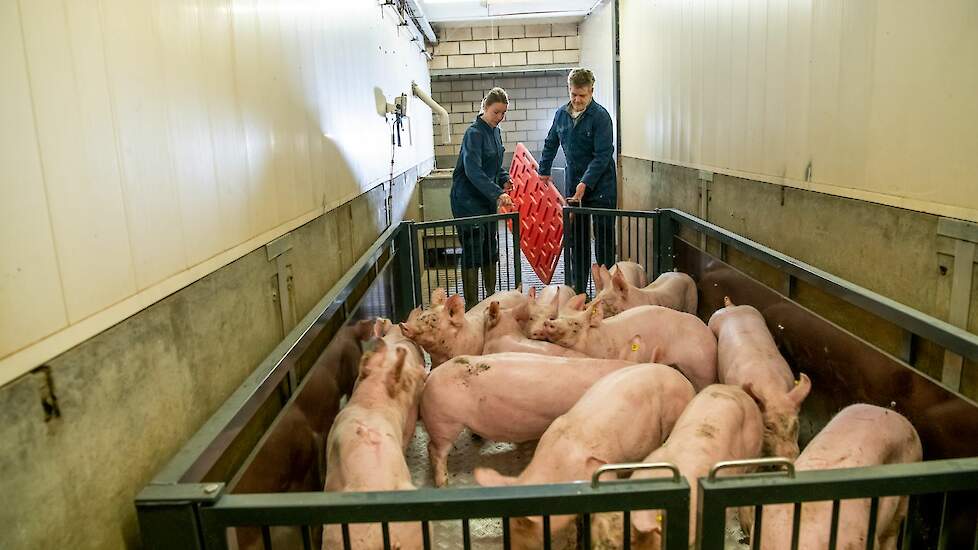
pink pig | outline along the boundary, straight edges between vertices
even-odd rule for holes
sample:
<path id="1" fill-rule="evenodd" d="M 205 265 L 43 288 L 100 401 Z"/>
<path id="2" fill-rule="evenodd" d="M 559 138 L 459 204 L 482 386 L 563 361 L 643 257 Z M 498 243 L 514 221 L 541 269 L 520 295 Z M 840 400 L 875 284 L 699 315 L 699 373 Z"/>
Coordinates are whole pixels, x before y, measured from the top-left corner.
<path id="1" fill-rule="evenodd" d="M 501 309 L 498 302 L 492 302 L 486 314 L 485 340 L 483 354 L 491 354 L 507 352 L 535 353 L 555 357 L 587 357 L 586 355 L 552 343 L 528 338 L 524 335 L 521 323 L 530 320 L 529 303 L 523 304 L 507 310 Z"/>
<path id="2" fill-rule="evenodd" d="M 553 421 L 541 438 L 530 464 L 518 477 L 508 477 L 488 468 L 477 468 L 474 472 L 477 482 L 484 486 L 513 485 L 529 485 L 587 480 L 603 464 L 636 461 L 648 455 L 667 438 L 680 415 L 695 394 L 693 387 L 679 372 L 665 365 L 646 364 L 632 366 L 607 375 L 592 386 L 569 411 Z M 542 517 L 518 517 L 510 520 L 512 548 L 542 548 Z M 553 548 L 573 548 L 576 538 L 573 516 L 552 516 L 550 525 Z"/>
<path id="3" fill-rule="evenodd" d="M 587 358 L 561 358 L 522 353 L 503 353 L 483 356 L 460 356 L 433 370 L 426 383 L 421 401 L 421 416 L 429 436 L 428 450 L 435 484 L 440 487 L 447 483 L 447 457 L 456 439 L 465 427 L 489 440 L 513 442 L 522 442 L 538 439 L 554 419 L 568 411 L 586 391 L 602 376 L 634 364 L 623 360 L 599 360 Z"/>
<path id="4" fill-rule="evenodd" d="M 691 490 L 689 530 L 689 548 L 695 547 L 698 478 L 706 476 L 714 464 L 720 461 L 755 458 L 760 455 L 763 423 L 760 412 L 754 400 L 739 387 L 715 384 L 707 387 L 695 396 L 683 412 L 665 443 L 646 457 L 642 462 L 669 462 L 675 464 L 689 483 Z M 632 511 L 631 518 L 631 547 L 637 549 L 659 549 L 663 546 L 659 510 Z M 592 548 L 598 550 L 622 547 L 622 514 L 597 514 L 592 517 Z M 663 470 L 638 470 L 631 476 L 632 480 L 671 476 L 670 472 Z"/>
<path id="5" fill-rule="evenodd" d="M 620 271 L 611 273 L 603 266 L 595 264 L 591 268 L 598 292 L 594 300 L 601 300 L 604 307 L 604 312 L 606 317 L 618 314 L 628 309 L 642 305 L 658 305 L 693 314 L 697 314 L 697 289 L 695 281 L 687 274 L 679 272 L 668 272 L 661 275 L 652 283 L 647 286 L 639 286 L 631 284 Z"/>
<path id="6" fill-rule="evenodd" d="M 895 411 L 867 404 L 854 404 L 840 411 L 811 441 L 795 462 L 796 471 L 821 470 L 916 462 L 922 460 L 922 448 L 917 432 L 907 419 Z M 869 499 L 841 500 L 837 538 L 837 549 L 866 549 L 870 506 Z M 832 505 L 828 502 L 812 502 L 803 504 L 798 550 L 814 550 L 828 547 Z M 790 547 L 792 531 L 793 504 L 763 506 L 761 549 L 778 550 Z M 895 549 L 902 519 L 907 515 L 907 496 L 880 498 L 874 548 Z M 749 521 L 754 514 L 747 514 Z"/>
<path id="7" fill-rule="evenodd" d="M 544 324 L 546 320 L 552 319 L 557 316 L 560 304 L 564 303 L 574 296 L 574 292 L 572 288 L 566 285 L 553 285 L 545 287 L 538 295 L 534 286 L 530 287 L 527 301 L 529 317 L 523 324 L 523 331 L 526 336 L 534 340 L 546 340 L 546 336 Z"/>
<path id="8" fill-rule="evenodd" d="M 604 320 L 601 301 L 596 300 L 584 309 L 585 295 L 581 294 L 570 301 L 556 320 L 547 321 L 548 339 L 552 342 L 596 358 L 618 357 L 634 337 L 641 338 L 644 347 L 635 350 L 631 358 L 638 362 L 654 362 L 673 365 L 690 379 L 697 391 L 716 381 L 716 340 L 708 327 L 696 316 L 659 306 L 640 306 Z"/>
<path id="9" fill-rule="evenodd" d="M 746 305 L 734 306 L 729 298 L 725 298 L 726 307 L 717 310 L 710 319 L 709 326 L 718 339 L 718 376 L 721 383 L 742 386 L 757 400 L 761 408 L 765 423 L 764 452 L 765 456 L 777 456 L 793 459 L 798 456 L 799 409 L 811 388 L 811 381 L 804 373 L 796 383 L 788 365 L 778 350 L 762 315 L 754 307 Z"/>
<path id="10" fill-rule="evenodd" d="M 643 266 L 635 262 L 625 261 L 621 261 L 614 264 L 610 270 L 610 275 L 614 275 L 620 272 L 626 281 L 633 286 L 640 287 L 646 286 L 647 282 L 647 277 Z M 599 264 L 592 264 L 592 276 L 594 273 L 594 268 Z M 597 284 L 598 279 L 594 278 L 595 284 Z M 602 265 L 601 269 L 606 269 Z"/>
<path id="11" fill-rule="evenodd" d="M 360 365 L 359 377 L 350 400 L 337 416 L 327 438 L 326 450 L 327 456 L 326 491 L 377 491 L 414 489 L 404 454 L 411 436 L 425 376 L 423 365 L 407 364 L 408 351 L 402 346 L 389 346 L 382 340 L 378 340 L 374 351 L 363 356 Z M 392 546 L 404 549 L 422 548 L 422 535 L 419 523 L 395 523 L 390 525 Z M 381 548 L 381 527 L 376 524 L 350 524 L 352 548 L 371 549 Z M 335 548 L 342 545 L 340 525 L 331 524 L 325 528 L 323 548 Z"/>
<path id="12" fill-rule="evenodd" d="M 431 306 L 427 311 L 417 308 L 411 312 L 407 320 L 400 324 L 401 333 L 420 345 L 430 354 L 432 367 L 436 367 L 451 358 L 460 355 L 478 355 L 483 353 L 484 340 L 485 312 L 492 301 L 497 301 L 505 308 L 516 306 L 526 301 L 526 297 L 518 290 L 499 292 L 482 301 L 466 313 L 464 307 L 464 299 L 459 295 L 447 296 L 444 289 L 439 288 L 432 293 Z"/>

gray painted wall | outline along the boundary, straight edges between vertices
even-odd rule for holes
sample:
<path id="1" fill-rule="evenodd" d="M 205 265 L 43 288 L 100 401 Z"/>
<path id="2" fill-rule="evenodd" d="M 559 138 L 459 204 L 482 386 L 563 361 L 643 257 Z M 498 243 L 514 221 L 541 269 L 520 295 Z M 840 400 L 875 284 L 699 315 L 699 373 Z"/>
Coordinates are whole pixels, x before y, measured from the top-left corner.
<path id="1" fill-rule="evenodd" d="M 132 498 L 283 338 L 283 319 L 275 293 L 276 260 L 269 261 L 263 246 L 46 363 L 60 415 L 54 416 L 41 403 L 48 386 L 46 373 L 38 370 L 0 389 L 0 492 L 9 500 L 0 510 L 0 547 L 7 549 L 68 548 L 72 549 L 138 547 L 138 530 Z M 292 248 L 283 255 L 293 277 L 296 319 L 308 312 L 386 227 L 387 192 L 383 185 L 291 232 Z M 417 218 L 417 167 L 395 178 L 392 202 L 395 221 Z"/>
<path id="2" fill-rule="evenodd" d="M 711 181 L 702 181 L 698 170 L 622 156 L 622 207 L 628 209 L 678 208 L 935 317 L 948 321 L 951 308 L 951 293 L 954 270 L 954 240 L 938 234 L 940 216 L 713 173 Z M 801 286 L 797 299 L 831 320 L 893 351 L 900 349 L 900 331 L 814 289 Z M 731 263 L 776 287 L 781 281 L 773 273 L 748 258 L 731 255 Z M 939 350 L 923 347 L 917 367 L 940 379 L 944 355 Z M 967 309 L 967 330 L 978 333 L 978 281 L 970 265 L 970 305 Z M 963 393 L 978 398 L 978 365 L 965 364 L 961 384 Z M 708 191 L 702 201 L 702 190 Z"/>

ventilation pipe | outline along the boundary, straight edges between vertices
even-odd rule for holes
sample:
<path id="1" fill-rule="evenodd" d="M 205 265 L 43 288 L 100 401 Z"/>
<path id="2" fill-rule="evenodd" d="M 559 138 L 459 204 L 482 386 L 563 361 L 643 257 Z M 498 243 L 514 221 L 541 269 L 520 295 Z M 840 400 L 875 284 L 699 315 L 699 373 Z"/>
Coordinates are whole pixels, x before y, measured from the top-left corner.
<path id="1" fill-rule="evenodd" d="M 451 143 L 450 126 L 450 118 L 447 110 L 431 98 L 416 82 L 412 82 L 412 93 L 416 96 L 431 108 L 433 112 L 439 115 L 442 133 L 442 144 L 447 144 Z"/>

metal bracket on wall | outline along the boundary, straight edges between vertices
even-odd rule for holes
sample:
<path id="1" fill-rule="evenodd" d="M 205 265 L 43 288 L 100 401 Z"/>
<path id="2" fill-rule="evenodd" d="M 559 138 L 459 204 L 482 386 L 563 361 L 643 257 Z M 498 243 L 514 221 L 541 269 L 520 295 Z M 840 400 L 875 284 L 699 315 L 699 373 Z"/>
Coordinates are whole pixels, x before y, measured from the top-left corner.
<path id="1" fill-rule="evenodd" d="M 954 239 L 952 278 L 948 322 L 967 331 L 972 297 L 973 268 L 976 258 L 976 243 L 978 243 L 978 224 L 946 218 L 940 218 L 938 226 L 938 235 Z M 942 374 L 942 382 L 951 389 L 958 391 L 960 387 L 963 363 L 963 357 L 946 350 Z"/>
<path id="2" fill-rule="evenodd" d="M 278 289 L 273 292 L 273 298 L 277 298 L 280 311 L 283 339 L 297 323 L 295 308 L 295 290 L 291 264 L 287 263 L 285 253 L 292 249 L 291 234 L 287 233 L 265 245 L 268 261 L 275 261 L 276 265 L 275 285 Z M 290 388 L 294 391 L 298 381 L 294 372 L 289 373 Z"/>
<path id="3" fill-rule="evenodd" d="M 698 174 L 699 194 L 698 217 L 703 220 L 709 220 L 710 185 L 713 181 L 714 173 L 706 170 L 699 170 Z M 706 251 L 707 243 L 707 237 L 704 233 L 700 233 L 700 248 Z"/>

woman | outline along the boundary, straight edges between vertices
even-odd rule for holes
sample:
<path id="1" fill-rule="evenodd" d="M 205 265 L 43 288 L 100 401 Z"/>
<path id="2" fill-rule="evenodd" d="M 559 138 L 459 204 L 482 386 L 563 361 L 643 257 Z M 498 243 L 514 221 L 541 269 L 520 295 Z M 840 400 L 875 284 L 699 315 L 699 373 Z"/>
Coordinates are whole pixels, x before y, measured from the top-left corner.
<path id="1" fill-rule="evenodd" d="M 508 96 L 504 90 L 497 87 L 489 91 L 482 103 L 481 111 L 464 135 L 456 167 L 453 173 L 453 183 L 451 191 L 451 203 L 453 215 L 457 218 L 495 214 L 503 208 L 512 206 L 512 201 L 503 188 L 509 184 L 509 173 L 503 167 L 504 149 L 498 124 L 504 119 L 508 106 Z M 462 251 L 462 277 L 464 298 L 467 310 L 478 303 L 478 270 L 482 267 L 482 278 L 487 296 L 495 293 L 496 267 L 498 260 L 498 236 L 497 225 L 495 221 L 482 224 L 458 227 Z"/>

